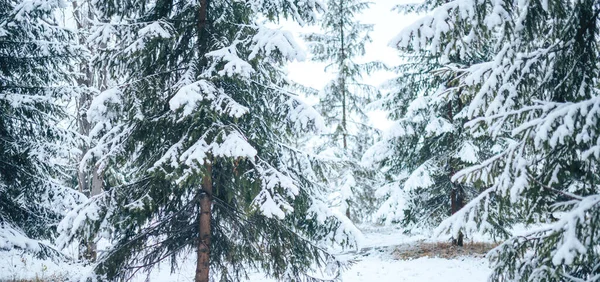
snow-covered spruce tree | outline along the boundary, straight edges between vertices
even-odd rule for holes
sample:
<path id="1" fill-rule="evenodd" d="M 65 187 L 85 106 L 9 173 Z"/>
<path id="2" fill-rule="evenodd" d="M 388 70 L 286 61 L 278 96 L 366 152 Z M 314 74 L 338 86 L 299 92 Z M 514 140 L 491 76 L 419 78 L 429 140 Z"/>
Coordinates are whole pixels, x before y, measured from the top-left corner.
<path id="1" fill-rule="evenodd" d="M 529 223 L 544 223 L 539 226 L 509 239 L 489 254 L 494 271 L 491 279 L 506 281 L 594 281 L 600 277 L 597 237 L 600 232 L 600 194 L 598 162 L 600 155 L 600 98 L 598 86 L 600 48 L 598 44 L 600 21 L 600 3 L 596 1 L 427 1 L 418 7 L 431 12 L 397 36 L 397 44 L 404 50 L 428 50 L 443 60 L 444 67 L 455 74 L 457 86 L 469 102 L 466 106 L 467 128 L 471 131 L 483 131 L 502 147 L 497 153 L 473 166 L 456 173 L 453 180 L 469 183 L 479 181 L 487 187 L 482 193 L 439 227 L 438 232 L 450 231 L 455 234 L 462 230 L 468 232 L 479 229 L 491 232 L 504 231 L 508 226 L 501 223 L 514 214 L 525 217 Z M 462 58 L 477 57 L 483 45 L 488 47 L 489 56 L 466 65 L 452 60 L 452 55 Z"/>
<path id="2" fill-rule="evenodd" d="M 94 60 L 98 47 L 106 47 L 104 46 L 98 46 L 93 42 L 88 42 L 88 38 L 94 25 L 95 17 L 95 8 L 91 1 L 87 0 L 73 0 L 71 3 L 71 10 L 66 10 L 70 13 L 65 17 L 72 20 L 66 22 L 67 26 L 77 31 L 77 36 L 80 47 L 85 48 L 86 52 L 81 56 L 79 64 L 72 65 L 73 73 L 77 73 L 77 95 L 73 99 L 72 103 L 74 107 L 74 124 L 75 130 L 82 136 L 78 140 L 78 151 L 73 157 L 74 161 L 77 165 L 77 184 L 79 191 L 89 197 L 99 195 L 103 190 L 105 174 L 104 167 L 99 167 L 99 163 L 94 162 L 94 158 L 84 158 L 91 145 L 93 140 L 89 138 L 89 134 L 94 125 L 87 119 L 87 111 L 91 104 L 93 98 L 99 95 L 102 90 L 106 89 L 107 83 L 107 70 L 98 68 L 94 66 Z M 92 242 L 80 241 L 79 252 L 80 257 L 93 261 L 96 257 L 96 245 Z M 118 174 L 109 172 L 108 175 L 113 175 Z"/>
<path id="3" fill-rule="evenodd" d="M 285 280 L 310 280 L 309 270 L 337 260 L 315 242 L 335 239 L 339 244 L 352 245 L 352 229 L 348 229 L 329 212 L 322 195 L 324 189 L 317 181 L 323 177 L 311 156 L 289 145 L 294 135 L 323 125 L 318 113 L 285 90 L 286 82 L 280 67 L 286 61 L 303 56 L 289 33 L 261 25 L 262 21 L 288 17 L 302 23 L 314 21 L 315 12 L 322 7 L 315 1 L 149 1 L 107 1 L 96 2 L 101 15 L 90 40 L 101 46 L 97 64 L 100 69 L 109 69 L 116 84 L 94 98 L 87 117 L 96 124 L 90 135 L 99 142 L 89 150 L 86 158 L 96 157 L 98 167 L 112 167 L 124 174 L 121 185 L 108 184 L 105 192 L 71 213 L 61 224 L 63 245 L 82 237 L 95 240 L 107 239 L 112 245 L 99 254 L 95 269 L 102 279 L 127 279 L 141 270 L 148 271 L 166 258 L 174 265 L 190 252 L 197 253 L 196 281 L 220 280 L 237 282 L 250 270 L 261 269 L 266 275 Z"/>
<path id="4" fill-rule="evenodd" d="M 385 199 L 376 213 L 375 218 L 386 223 L 400 222 L 409 230 L 431 230 L 449 216 L 455 213 L 477 194 L 479 190 L 476 185 L 451 182 L 452 176 L 458 171 L 488 155 L 492 146 L 489 138 L 477 132 L 472 133 L 463 129 L 466 118 L 465 96 L 458 84 L 457 75 L 444 64 L 449 61 L 456 64 L 467 65 L 484 59 L 487 45 L 482 44 L 481 52 L 470 57 L 463 57 L 451 52 L 452 46 L 447 47 L 449 53 L 447 57 L 436 56 L 436 52 L 426 49 L 401 48 L 401 56 L 404 62 L 394 69 L 400 75 L 386 84 L 387 94 L 373 104 L 390 113 L 389 117 L 394 123 L 379 142 L 370 148 L 363 157 L 364 163 L 381 166 L 387 175 L 386 183 L 376 192 Z M 463 235 L 459 233 L 454 243 L 462 245 Z"/>
<path id="5" fill-rule="evenodd" d="M 320 153 L 327 150 L 340 160 L 334 174 L 328 177 L 334 192 L 333 205 L 338 206 L 342 212 L 355 221 L 359 221 L 372 214 L 374 187 L 376 183 L 377 171 L 361 165 L 360 159 L 366 149 L 372 145 L 379 132 L 368 124 L 367 108 L 365 107 L 378 92 L 376 88 L 362 82 L 362 77 L 383 68 L 383 64 L 376 62 L 358 62 L 365 53 L 365 45 L 371 41 L 368 34 L 374 26 L 360 22 L 355 18 L 369 7 L 370 3 L 354 0 L 328 0 L 327 11 L 323 16 L 321 22 L 322 33 L 307 36 L 313 60 L 327 63 L 326 71 L 335 72 L 335 77 L 319 95 L 319 108 L 332 132 L 322 135 L 322 144 L 317 149 Z"/>
<path id="6" fill-rule="evenodd" d="M 73 27 L 77 30 L 79 45 L 86 49 L 86 56 L 82 56 L 82 60 L 79 64 L 74 66 L 74 72 L 77 73 L 78 95 L 75 102 L 75 120 L 78 133 L 84 137 L 88 136 L 93 126 L 88 120 L 86 114 L 93 98 L 99 95 L 100 91 L 107 87 L 106 75 L 108 70 L 94 67 L 94 58 L 97 52 L 96 48 L 105 46 L 98 46 L 92 42 L 88 42 L 88 38 L 94 25 L 95 17 L 95 8 L 90 0 L 74 0 L 71 2 L 72 8 Z M 102 190 L 104 172 L 97 167 L 88 167 L 86 162 L 80 165 L 77 177 L 79 191 L 89 196 L 93 196 L 99 194 Z M 82 139 L 79 145 L 80 152 L 78 161 L 80 162 L 88 151 L 91 142 L 90 140 Z"/>
<path id="7" fill-rule="evenodd" d="M 67 210 L 78 203 L 80 197 L 72 190 L 64 185 L 69 179 L 65 176 L 69 167 L 65 161 L 74 139 L 74 135 L 57 126 L 65 114 L 60 103 L 69 99 L 73 89 L 67 85 L 72 82 L 65 71 L 68 64 L 78 58 L 79 48 L 73 41 L 74 34 L 58 26 L 52 14 L 59 8 L 60 1 L 22 1 L 2 0 L 0 4 L 0 250 L 17 248 L 35 252 L 41 255 L 57 255 L 58 253 L 38 240 L 51 239 L 55 233 L 57 224 Z"/>

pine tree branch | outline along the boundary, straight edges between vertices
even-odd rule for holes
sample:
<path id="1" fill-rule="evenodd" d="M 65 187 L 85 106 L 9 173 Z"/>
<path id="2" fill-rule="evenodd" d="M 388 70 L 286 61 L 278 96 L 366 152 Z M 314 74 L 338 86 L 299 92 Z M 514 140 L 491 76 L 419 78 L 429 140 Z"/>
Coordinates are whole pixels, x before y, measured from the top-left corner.
<path id="1" fill-rule="evenodd" d="M 559 190 L 546 185 L 533 176 L 531 173 L 527 173 L 529 179 L 533 180 L 535 182 L 543 188 L 547 190 L 564 196 L 572 199 L 580 201 L 584 199 L 584 197 L 580 196 L 564 191 Z"/>

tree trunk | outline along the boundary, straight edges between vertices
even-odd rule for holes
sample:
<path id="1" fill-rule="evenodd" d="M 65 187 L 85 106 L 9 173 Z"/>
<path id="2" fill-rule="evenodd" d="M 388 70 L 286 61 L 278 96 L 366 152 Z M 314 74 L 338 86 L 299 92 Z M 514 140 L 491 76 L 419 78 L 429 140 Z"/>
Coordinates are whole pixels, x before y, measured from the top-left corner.
<path id="1" fill-rule="evenodd" d="M 90 185 L 89 171 L 78 168 L 78 188 L 80 192 L 90 197 L 100 194 L 103 189 L 102 172 L 98 172 L 96 167 L 92 169 L 91 188 Z M 81 93 L 77 103 L 77 110 L 76 117 L 78 128 L 78 132 L 83 136 L 88 136 L 92 126 L 88 121 L 85 113 L 93 98 L 89 91 L 85 91 Z M 89 28 L 93 15 L 88 7 L 87 14 L 83 7 L 78 6 L 78 1 L 73 1 L 72 3 L 76 25 L 79 32 Z M 77 78 L 77 85 L 89 88 L 93 87 L 93 73 L 91 67 L 85 62 L 78 66 L 77 70 L 85 75 Z M 96 245 L 93 241 L 84 240 L 80 245 L 80 256 L 89 261 L 95 261 L 97 256 Z M 79 159 L 80 164 L 83 158 L 89 149 L 87 144 L 82 143 L 79 148 L 81 152 Z M 78 43 L 85 45 L 85 38 L 81 35 Z"/>
<path id="2" fill-rule="evenodd" d="M 86 117 L 85 111 L 91 100 L 90 94 L 84 91 L 80 96 L 77 102 L 77 111 L 76 115 L 77 117 L 78 133 L 84 136 L 88 136 L 91 126 Z M 72 3 L 76 25 L 79 32 L 83 29 L 87 27 L 88 20 L 84 18 L 83 13 L 82 13 L 77 1 L 73 1 Z M 90 87 L 91 77 L 91 73 L 86 63 L 84 62 L 75 70 L 85 74 L 85 76 L 81 76 L 77 78 L 77 84 L 80 86 Z M 78 169 L 78 186 L 79 192 L 83 193 L 89 196 L 90 191 L 89 186 L 88 176 L 86 172 Z M 87 145 L 83 144 L 78 148 L 81 150 L 81 154 L 79 158 L 79 163 L 88 150 Z M 79 40 L 79 44 L 86 44 L 82 35 Z"/>
<path id="3" fill-rule="evenodd" d="M 95 165 L 92 171 L 92 183 L 91 192 L 90 196 L 95 196 L 100 194 L 103 190 L 103 177 L 104 171 L 100 170 L 98 165 Z"/>
<path id="4" fill-rule="evenodd" d="M 211 235 L 211 212 L 213 188 L 212 175 L 212 165 L 211 160 L 207 158 L 205 161 L 206 170 L 202 179 L 202 186 L 199 197 L 200 213 L 198 220 L 197 262 L 194 282 L 209 282 Z M 203 58 L 206 51 L 207 42 L 205 42 L 205 31 L 207 23 L 208 0 L 199 0 L 197 23 L 198 51 Z"/>
<path id="5" fill-rule="evenodd" d="M 461 185 L 457 185 L 453 183 L 450 198 L 451 196 L 451 214 L 454 214 L 460 210 L 464 205 L 464 199 L 462 187 Z M 453 245 L 459 246 L 463 246 L 464 235 L 463 235 L 462 231 L 459 231 L 458 238 L 453 239 L 452 241 Z"/>
<path id="6" fill-rule="evenodd" d="M 200 214 L 198 222 L 198 228 L 199 236 L 197 246 L 197 265 L 195 278 L 195 282 L 209 282 L 210 253 L 211 241 L 211 211 L 213 186 L 212 179 L 212 164 L 207 161 L 206 170 L 202 183 L 202 189 L 200 192 Z"/>
<path id="7" fill-rule="evenodd" d="M 340 38 L 341 46 L 340 52 L 341 57 L 339 69 L 339 74 L 340 86 L 342 98 L 342 126 L 343 148 L 345 153 L 347 147 L 347 122 L 346 103 L 345 74 L 346 76 L 345 62 L 346 58 L 345 49 L 345 43 L 344 24 L 343 17 L 340 17 Z M 343 13 L 343 1 L 340 1 L 340 13 Z"/>
<path id="8" fill-rule="evenodd" d="M 207 14 L 208 6 L 207 0 L 200 0 L 200 5 L 198 9 L 198 14 L 197 29 L 198 37 L 199 43 L 198 41 L 199 46 L 202 46 L 204 34 L 204 30 L 206 26 L 207 20 Z"/>
<path id="9" fill-rule="evenodd" d="M 450 181 L 452 187 L 451 188 L 450 196 L 451 202 L 451 215 L 452 215 L 459 211 L 464 205 L 464 192 L 462 188 L 462 185 L 453 183 L 454 182 Z M 464 235 L 460 230 L 457 238 L 452 239 L 452 244 L 458 246 L 463 246 Z M 451 99 L 448 105 L 448 117 L 450 122 L 453 123 L 453 104 Z M 452 163 L 449 163 L 449 178 L 451 179 L 455 173 L 455 169 Z M 450 144 L 454 143 L 453 133 L 450 133 Z"/>

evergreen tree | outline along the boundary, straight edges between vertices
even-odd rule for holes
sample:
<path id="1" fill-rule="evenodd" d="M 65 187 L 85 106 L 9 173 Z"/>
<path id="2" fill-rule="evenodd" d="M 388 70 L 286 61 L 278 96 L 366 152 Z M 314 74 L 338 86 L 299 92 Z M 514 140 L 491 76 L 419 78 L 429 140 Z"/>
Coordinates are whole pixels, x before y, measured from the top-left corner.
<path id="1" fill-rule="evenodd" d="M 96 49 L 103 46 L 97 46 L 88 40 L 95 18 L 95 8 L 89 0 L 75 0 L 71 2 L 72 6 L 72 15 L 74 22 L 74 26 L 78 34 L 78 41 L 81 47 L 86 49 L 86 56 L 82 56 L 82 61 L 73 68 L 77 74 L 78 93 L 75 103 L 75 120 L 78 133 L 85 137 L 88 136 L 93 126 L 86 117 L 86 113 L 91 103 L 92 99 L 107 87 L 107 69 L 102 70 L 94 67 L 93 59 L 97 52 Z M 78 172 L 78 187 L 79 191 L 89 196 L 94 196 L 99 194 L 103 188 L 103 178 L 104 172 L 98 166 L 89 167 L 87 162 L 83 162 Z M 82 161 L 88 150 L 90 145 L 90 141 L 84 138 L 80 143 L 78 147 L 81 152 L 78 157 L 78 162 Z"/>
<path id="2" fill-rule="evenodd" d="M 360 23 L 355 17 L 369 7 L 370 3 L 354 0 L 328 0 L 327 5 L 327 11 L 322 19 L 321 26 L 323 33 L 317 34 L 312 34 L 307 37 L 314 61 L 326 62 L 328 64 L 325 70 L 335 72 L 335 79 L 331 80 L 320 95 L 319 109 L 324 117 L 327 125 L 333 129 L 331 133 L 323 136 L 323 143 L 318 150 L 320 154 L 326 150 L 331 150 L 334 156 L 340 159 L 341 163 L 328 180 L 334 188 L 337 198 L 333 202 L 348 216 L 359 222 L 371 213 L 373 204 L 373 189 L 377 175 L 377 171 L 362 166 L 359 160 L 363 153 L 374 141 L 378 133 L 372 126 L 368 125 L 368 119 L 366 106 L 378 92 L 376 88 L 366 84 L 361 80 L 364 75 L 368 75 L 377 70 L 383 69 L 384 65 L 378 62 L 357 63 L 365 53 L 365 45 L 372 41 L 368 34 L 373 29 L 372 25 Z"/>
<path id="3" fill-rule="evenodd" d="M 456 172 L 487 157 L 493 144 L 490 139 L 479 132 L 470 132 L 462 127 L 467 120 L 464 90 L 457 85 L 457 75 L 444 64 L 449 61 L 465 66 L 485 59 L 487 45 L 484 41 L 479 50 L 482 52 L 469 57 L 463 57 L 455 53 L 450 53 L 446 57 L 438 56 L 429 49 L 402 49 L 400 54 L 404 62 L 394 69 L 400 75 L 387 83 L 388 93 L 376 103 L 381 109 L 389 112 L 389 118 L 394 122 L 382 139 L 369 149 L 363 157 L 366 163 L 379 166 L 386 172 L 387 178 L 378 193 L 386 199 L 376 212 L 375 218 L 388 224 L 395 222 L 402 223 L 406 230 L 415 231 L 430 230 L 438 225 L 445 219 L 459 210 L 471 199 L 478 194 L 479 190 L 474 184 L 456 183 L 450 180 Z M 463 235 L 458 233 L 454 243 L 462 246 Z"/>
<path id="4" fill-rule="evenodd" d="M 81 200 L 79 195 L 65 185 L 70 167 L 66 161 L 75 135 L 58 125 L 65 116 L 61 103 L 71 97 L 73 89 L 67 85 L 72 82 L 65 70 L 69 63 L 74 62 L 80 52 L 79 47 L 73 42 L 74 34 L 58 26 L 53 14 L 60 6 L 60 1 L 22 1 L 2 0 L 0 4 L 0 249 L 8 249 L 17 248 L 37 252 L 42 255 L 57 255 L 47 244 L 42 244 L 38 240 L 52 238 L 56 231 L 56 225 L 67 211 Z"/>
<path id="5" fill-rule="evenodd" d="M 484 191 L 439 227 L 438 232 L 449 231 L 454 234 L 482 230 L 497 234 L 507 234 L 508 223 L 517 215 L 542 226 L 510 238 L 490 253 L 493 269 L 492 280 L 513 281 L 594 281 L 599 277 L 597 244 L 600 195 L 598 160 L 600 156 L 600 102 L 598 84 L 600 5 L 597 1 L 427 1 L 416 8 L 431 12 L 402 32 L 395 41 L 402 51 L 411 53 L 420 50 L 429 50 L 456 79 L 456 86 L 464 96 L 468 130 L 483 133 L 493 139 L 500 149 L 492 156 L 455 174 L 453 180 L 468 183 L 479 182 L 487 187 Z M 464 64 L 462 59 L 479 57 L 484 49 L 488 55 Z"/>
<path id="6" fill-rule="evenodd" d="M 105 279 L 127 279 L 141 270 L 149 270 L 167 258 L 175 265 L 184 254 L 193 250 L 197 255 L 196 281 L 208 281 L 210 277 L 224 281 L 238 281 L 250 269 L 262 269 L 267 275 L 284 280 L 313 279 L 305 273 L 312 267 L 338 261 L 324 249 L 316 245 L 318 241 L 334 239 L 344 245 L 352 245 L 352 225 L 345 225 L 328 210 L 319 181 L 323 176 L 316 159 L 290 145 L 295 136 L 320 125 L 319 114 L 285 89 L 287 82 L 280 69 L 283 62 L 303 57 L 289 33 L 261 25 L 259 15 L 273 21 L 285 16 L 302 23 L 314 21 L 315 13 L 322 7 L 315 1 L 197 1 L 122 1 L 106 0 L 96 3 L 100 14 L 89 41 L 100 47 L 95 67 L 109 70 L 114 84 L 94 98 L 87 113 L 88 120 L 96 124 L 89 134 L 96 144 L 88 151 L 84 160 L 96 159 L 95 165 L 101 169 L 114 168 L 124 176 L 106 184 L 106 191 L 75 210 L 61 223 L 62 236 L 59 241 L 64 246 L 74 240 L 110 240 L 111 246 L 98 257 L 95 269 Z"/>
<path id="7" fill-rule="evenodd" d="M 98 69 L 94 64 L 94 57 L 97 53 L 97 48 L 106 46 L 96 46 L 93 42 L 88 42 L 88 38 L 94 25 L 95 17 L 95 8 L 89 0 L 74 0 L 71 2 L 72 10 L 68 17 L 73 19 L 72 27 L 67 25 L 77 31 L 77 38 L 80 46 L 86 50 L 85 55 L 81 56 L 81 61 L 77 64 L 73 66 L 73 72 L 77 74 L 77 94 L 74 98 L 75 113 L 74 122 L 77 131 L 81 137 L 78 141 L 78 154 L 74 155 L 75 160 L 73 162 L 77 164 L 77 184 L 79 192 L 89 197 L 99 195 L 103 190 L 105 176 L 106 172 L 93 158 L 89 159 L 85 157 L 92 143 L 93 139 L 88 138 L 90 132 L 94 125 L 87 118 L 86 113 L 89 108 L 93 98 L 98 95 L 101 91 L 106 89 L 107 83 L 107 70 Z M 92 260 L 96 259 L 96 245 L 92 242 L 81 241 L 79 247 L 79 254 L 81 258 Z M 109 172 L 108 175 L 114 175 L 119 173 Z"/>

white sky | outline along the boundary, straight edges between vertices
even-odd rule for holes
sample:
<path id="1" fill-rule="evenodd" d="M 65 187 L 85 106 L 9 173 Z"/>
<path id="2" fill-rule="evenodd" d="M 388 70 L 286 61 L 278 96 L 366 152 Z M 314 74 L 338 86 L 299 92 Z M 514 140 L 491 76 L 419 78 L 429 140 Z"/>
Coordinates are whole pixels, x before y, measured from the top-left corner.
<path id="1" fill-rule="evenodd" d="M 374 28 L 370 35 L 373 42 L 366 46 L 366 54 L 360 61 L 381 61 L 389 66 L 393 66 L 400 63 L 400 59 L 397 51 L 393 48 L 388 46 L 389 41 L 403 29 L 407 25 L 416 20 L 417 16 L 400 14 L 392 10 L 393 7 L 402 3 L 407 3 L 407 0 L 372 0 L 373 3 L 369 9 L 357 18 L 363 23 L 368 24 L 374 24 Z M 312 62 L 307 50 L 308 59 L 302 62 L 291 62 L 288 66 L 289 77 L 294 81 L 306 86 L 309 86 L 318 90 L 322 90 L 327 83 L 333 78 L 333 74 L 325 72 L 324 68 L 327 63 Z M 284 28 L 293 32 L 298 40 L 305 46 L 301 38 L 303 34 L 307 34 L 313 32 L 319 32 L 319 27 L 301 27 L 293 23 L 284 23 Z M 394 77 L 394 73 L 384 72 L 377 72 L 364 79 L 366 83 L 377 86 Z M 390 123 L 386 118 L 385 113 L 380 111 L 371 112 L 371 121 L 375 127 L 382 129 L 389 127 Z M 311 98 L 308 102 L 315 103 Z"/>

